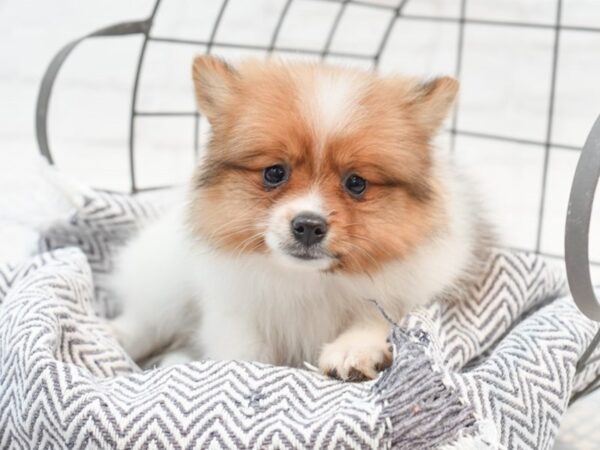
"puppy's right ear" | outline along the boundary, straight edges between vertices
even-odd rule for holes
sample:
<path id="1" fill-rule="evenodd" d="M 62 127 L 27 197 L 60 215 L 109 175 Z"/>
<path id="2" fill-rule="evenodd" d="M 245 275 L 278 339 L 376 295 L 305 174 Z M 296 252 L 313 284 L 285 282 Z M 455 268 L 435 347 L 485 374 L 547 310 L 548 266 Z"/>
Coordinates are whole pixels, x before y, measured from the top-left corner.
<path id="1" fill-rule="evenodd" d="M 450 112 L 456 98 L 459 88 L 459 82 L 451 77 L 441 77 L 418 84 L 412 91 L 413 97 L 412 102 L 415 114 L 421 124 L 428 133 L 432 134 L 437 132 Z"/>
<path id="2" fill-rule="evenodd" d="M 208 119 L 211 122 L 217 118 L 223 111 L 233 94 L 234 84 L 237 77 L 236 71 L 224 61 L 218 58 L 206 55 L 202 55 L 194 58 L 192 73 L 198 108 Z"/>

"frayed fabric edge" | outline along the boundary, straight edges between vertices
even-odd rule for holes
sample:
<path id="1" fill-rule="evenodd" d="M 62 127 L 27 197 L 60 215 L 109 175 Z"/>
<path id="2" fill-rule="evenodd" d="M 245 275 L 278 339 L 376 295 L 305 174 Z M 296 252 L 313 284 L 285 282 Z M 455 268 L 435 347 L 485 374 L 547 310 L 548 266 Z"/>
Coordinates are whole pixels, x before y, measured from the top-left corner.
<path id="1" fill-rule="evenodd" d="M 385 443 L 385 448 L 412 449 L 419 448 L 431 450 L 454 442 L 458 438 L 469 436 L 479 436 L 478 419 L 473 408 L 464 401 L 431 353 L 431 336 L 423 330 L 413 330 L 407 331 L 395 326 L 391 336 L 395 357 L 392 366 L 384 372 L 373 387 L 374 392 L 382 406 L 382 417 L 385 421 L 389 439 Z M 446 414 L 451 409 L 451 415 Z M 495 448 L 489 446 L 481 448 Z"/>
<path id="2" fill-rule="evenodd" d="M 482 420 L 477 424 L 478 428 L 478 433 L 474 434 L 465 434 L 461 433 L 454 442 L 440 446 L 437 450 L 505 450 L 505 447 L 500 444 L 496 426 L 491 420 Z"/>

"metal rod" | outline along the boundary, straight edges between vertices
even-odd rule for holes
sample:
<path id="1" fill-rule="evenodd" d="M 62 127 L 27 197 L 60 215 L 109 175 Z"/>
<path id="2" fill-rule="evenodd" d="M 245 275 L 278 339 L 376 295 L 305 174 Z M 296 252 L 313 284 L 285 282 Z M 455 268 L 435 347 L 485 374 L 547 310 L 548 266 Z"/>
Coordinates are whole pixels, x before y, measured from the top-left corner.
<path id="1" fill-rule="evenodd" d="M 570 406 L 579 399 L 584 397 L 600 388 L 600 375 L 598 375 L 586 388 L 579 392 L 573 395 L 569 401 L 569 406 Z"/>
<path id="2" fill-rule="evenodd" d="M 543 230 L 548 173 L 553 124 L 556 84 L 557 70 L 559 57 L 560 37 L 560 27 L 562 11 L 562 0 L 557 0 L 556 17 L 556 24 L 554 37 L 552 62 L 549 101 L 547 117 L 547 122 L 545 142 L 543 166 L 542 179 L 542 188 L 539 208 L 538 213 L 538 220 L 536 242 L 536 250 L 540 251 Z"/>
<path id="3" fill-rule="evenodd" d="M 147 26 L 144 31 L 143 36 L 143 40 L 138 58 L 132 92 L 132 96 L 130 108 L 129 146 L 129 158 L 130 180 L 130 189 L 131 193 L 137 192 L 135 162 L 135 122 L 136 116 L 134 112 L 136 108 L 137 99 L 141 70 L 149 38 L 149 33 L 153 23 L 155 15 L 162 0 L 156 0 L 150 16 L 145 22 Z"/>
<path id="4" fill-rule="evenodd" d="M 594 337 L 594 341 L 591 342 L 586 350 L 586 354 L 590 350 L 590 354 L 586 356 L 585 365 L 584 364 L 581 365 L 581 369 L 575 373 L 578 373 L 584 370 L 586 365 L 592 365 L 600 362 L 600 354 L 596 354 L 595 356 L 592 356 L 594 352 L 597 348 L 600 342 L 600 341 L 596 339 L 596 334 Z M 600 333 L 600 330 L 597 332 Z"/>
<path id="5" fill-rule="evenodd" d="M 531 248 L 527 248 L 518 246 L 504 246 L 503 248 L 510 250 L 529 253 L 535 254 L 549 258 L 554 259 L 560 260 L 564 260 L 565 256 L 561 254 L 557 253 L 540 251 L 538 253 L 535 249 Z M 596 261 L 590 261 L 590 265 L 600 267 L 600 260 Z"/>
<path id="6" fill-rule="evenodd" d="M 325 60 L 328 54 L 335 35 L 345 11 L 349 2 L 348 0 L 340 2 L 340 6 L 336 15 L 333 22 L 329 32 L 324 46 L 320 56 L 321 60 Z"/>
<path id="7" fill-rule="evenodd" d="M 462 70 L 462 66 L 464 50 L 465 21 L 467 2 L 466 0 L 461 0 L 458 37 L 457 44 L 457 53 L 455 71 L 455 76 L 457 80 L 460 80 Z M 450 153 L 455 151 L 457 133 L 456 133 L 458 122 L 460 101 L 458 99 L 454 107 L 451 129 L 450 148 Z"/>
<path id="8" fill-rule="evenodd" d="M 135 137 L 136 115 L 133 113 L 136 106 L 139 84 L 139 80 L 141 72 L 141 68 L 145 54 L 148 41 L 147 35 L 145 34 L 138 58 L 136 69 L 132 94 L 130 118 L 129 137 L 129 157 L 130 183 L 130 189 L 131 193 L 137 192 L 135 163 Z M 157 3 L 161 1 L 157 0 Z"/>
<path id="9" fill-rule="evenodd" d="M 210 54 L 211 51 L 214 44 L 214 41 L 220 25 L 222 21 L 223 16 L 229 0 L 223 0 L 209 37 L 209 41 L 206 45 L 206 54 Z M 200 130 L 200 122 L 201 116 L 198 110 L 193 113 L 194 117 L 194 134 L 193 143 L 194 159 L 197 160 L 200 152 L 200 144 L 199 140 Z"/>
<path id="10" fill-rule="evenodd" d="M 592 354 L 600 341 L 600 330 L 598 330 L 588 347 L 582 355 L 576 367 L 576 371 L 579 372 L 583 369 Z M 591 363 L 594 361 L 588 361 Z"/>
<path id="11" fill-rule="evenodd" d="M 194 111 L 185 112 L 181 111 L 134 111 L 134 116 L 151 117 L 173 117 L 192 116 L 198 113 Z"/>
<path id="12" fill-rule="evenodd" d="M 557 26 L 554 24 L 549 24 L 526 22 L 511 21 L 484 19 L 472 18 L 465 18 L 465 23 L 469 24 L 478 25 L 505 27 L 525 28 L 534 29 L 543 29 L 554 30 Z M 418 21 L 437 22 L 458 23 L 461 21 L 460 17 L 436 16 L 431 16 L 415 14 L 403 14 L 402 19 Z M 600 27 L 590 27 L 570 25 L 560 25 L 560 29 L 566 31 L 571 31 L 597 33 L 600 32 Z"/>
<path id="13" fill-rule="evenodd" d="M 407 0 L 401 0 L 397 7 L 393 8 L 393 14 L 389 21 L 383 34 L 376 53 L 373 57 L 373 69 L 377 70 L 379 66 L 381 57 L 387 46 L 389 39 L 394 27 L 398 20 L 403 9 L 409 1 Z"/>
<path id="14" fill-rule="evenodd" d="M 271 39 L 267 50 L 270 55 L 274 50 L 284 21 L 288 13 L 293 0 L 287 0 L 277 22 L 271 37 Z"/>
<path id="15" fill-rule="evenodd" d="M 64 46 L 54 57 L 50 63 L 43 77 L 38 94 L 36 106 L 35 124 L 36 136 L 40 152 L 47 160 L 50 164 L 54 164 L 53 158 L 50 149 L 48 137 L 48 114 L 49 106 L 54 84 L 61 68 L 71 53 L 80 43 L 89 38 L 121 36 L 145 33 L 149 27 L 148 21 L 137 21 L 116 24 L 102 28 L 73 41 Z"/>
<path id="16" fill-rule="evenodd" d="M 465 23 L 473 24 L 497 26 L 518 27 L 531 28 L 554 29 L 557 25 L 550 23 L 522 22 L 518 21 L 502 20 L 484 19 L 473 17 L 475 18 L 465 18 Z M 461 21 L 461 17 L 441 16 L 432 16 L 417 14 L 403 14 L 401 18 L 410 20 L 444 22 L 452 22 L 457 23 Z M 370 8 L 391 11 L 395 11 L 398 7 L 377 3 L 373 3 L 357 0 L 303 0 L 306 1 L 325 1 L 331 3 L 340 3 L 347 2 L 354 5 L 358 5 Z M 600 32 L 600 27 L 595 27 L 571 25 L 562 25 L 560 29 L 570 31 L 593 32 Z"/>
<path id="17" fill-rule="evenodd" d="M 213 42 L 212 47 L 254 50 L 263 51 L 269 51 L 270 47 L 261 45 L 235 43 L 217 42 Z M 152 36 L 148 40 L 166 43 L 182 44 L 204 46 L 208 46 L 208 41 L 162 37 Z M 273 51 L 314 55 L 318 56 L 322 53 L 320 50 L 316 50 L 293 47 L 276 47 L 270 50 Z M 360 59 L 373 59 L 373 55 L 336 51 L 328 53 L 332 56 Z"/>
<path id="18" fill-rule="evenodd" d="M 579 158 L 573 179 L 569 199 L 565 230 L 565 259 L 568 281 L 572 296 L 577 306 L 585 315 L 593 320 L 600 321 L 600 306 L 591 279 L 589 264 L 589 235 L 592 210 L 597 184 L 600 177 L 600 117 L 598 117 L 589 134 Z"/>
<path id="19" fill-rule="evenodd" d="M 347 2 L 355 5 L 362 6 L 374 9 L 386 10 L 391 11 L 395 11 L 397 7 L 378 3 L 372 3 L 359 0 L 303 0 L 306 1 L 323 1 L 331 3 L 342 3 Z"/>
<path id="20" fill-rule="evenodd" d="M 544 141 L 540 141 L 499 135 L 487 133 L 477 132 L 466 130 L 457 129 L 453 130 L 451 128 L 448 132 L 469 137 L 515 143 L 536 146 L 540 146 L 544 147 L 547 143 Z M 579 146 L 570 145 L 552 142 L 549 146 L 561 149 L 568 150 L 581 151 L 581 147 Z"/>
<path id="21" fill-rule="evenodd" d="M 218 30 L 222 21 L 223 16 L 229 0 L 223 0 L 216 19 L 210 34 L 209 40 L 207 44 L 207 49 L 206 51 L 208 55 L 211 52 Z"/>

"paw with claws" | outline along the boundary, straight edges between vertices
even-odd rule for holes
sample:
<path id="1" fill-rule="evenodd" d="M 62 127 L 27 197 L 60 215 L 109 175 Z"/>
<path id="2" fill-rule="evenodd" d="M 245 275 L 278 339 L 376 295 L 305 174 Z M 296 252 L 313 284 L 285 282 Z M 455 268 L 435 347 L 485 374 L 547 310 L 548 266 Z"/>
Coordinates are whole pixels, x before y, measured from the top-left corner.
<path id="1" fill-rule="evenodd" d="M 386 338 L 387 332 L 383 333 L 379 330 L 357 329 L 344 333 L 334 341 L 324 346 L 319 359 L 319 368 L 326 375 L 346 381 L 362 381 L 375 379 L 381 371 L 389 367 L 392 361 L 392 346 Z"/>

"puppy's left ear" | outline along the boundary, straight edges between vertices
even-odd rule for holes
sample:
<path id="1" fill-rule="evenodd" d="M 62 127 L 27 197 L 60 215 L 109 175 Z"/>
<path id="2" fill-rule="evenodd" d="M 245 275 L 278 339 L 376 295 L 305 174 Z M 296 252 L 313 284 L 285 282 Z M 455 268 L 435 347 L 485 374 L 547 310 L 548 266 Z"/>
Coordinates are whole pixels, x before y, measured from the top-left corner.
<path id="1" fill-rule="evenodd" d="M 234 94 L 235 82 L 238 76 L 237 73 L 231 66 L 221 59 L 211 56 L 203 55 L 195 58 L 193 63 L 192 74 L 197 102 L 198 108 L 208 119 L 212 124 L 221 115 Z"/>
<path id="2" fill-rule="evenodd" d="M 413 89 L 414 96 L 411 102 L 414 112 L 417 116 L 421 124 L 428 133 L 432 134 L 438 131 L 445 119 L 448 115 L 456 99 L 459 88 L 459 83 L 456 79 L 449 77 L 440 77 L 420 84 Z"/>

